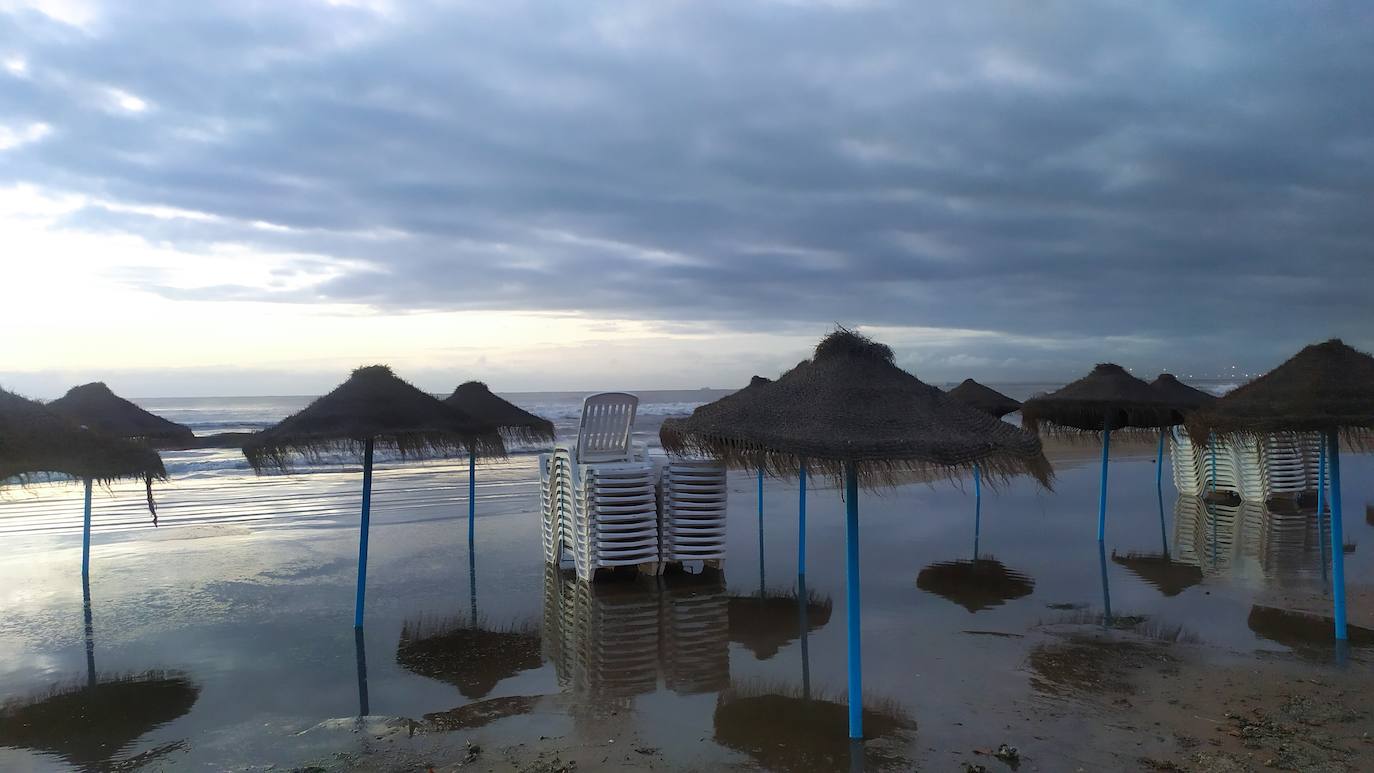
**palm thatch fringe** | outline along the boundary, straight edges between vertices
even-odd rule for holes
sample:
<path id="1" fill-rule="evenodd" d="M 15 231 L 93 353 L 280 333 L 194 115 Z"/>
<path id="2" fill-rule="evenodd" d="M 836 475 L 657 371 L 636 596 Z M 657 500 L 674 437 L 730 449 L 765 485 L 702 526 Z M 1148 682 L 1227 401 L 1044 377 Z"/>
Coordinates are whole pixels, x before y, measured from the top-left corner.
<path id="1" fill-rule="evenodd" d="M 992 482 L 1027 473 L 1048 486 L 1053 473 L 1037 437 L 956 400 L 895 366 L 890 348 L 842 327 L 819 342 L 814 355 L 771 382 L 757 378 L 745 389 L 697 409 L 689 417 L 665 420 L 659 432 L 662 445 L 670 454 L 712 456 L 735 468 L 759 469 L 778 477 L 796 475 L 804 463 L 809 474 L 841 480 L 846 464 L 853 464 L 863 485 L 894 485 L 914 475 L 957 478 L 977 465 Z"/>
<path id="2" fill-rule="evenodd" d="M 438 458 L 472 453 L 484 456 L 505 457 L 505 447 L 497 427 L 480 421 L 440 401 L 396 376 L 386 365 L 360 367 L 339 387 L 272 427 L 254 434 L 244 444 L 243 453 L 257 473 L 270 468 L 286 470 L 299 458 L 317 462 L 334 453 L 361 459 L 368 439 L 379 449 L 391 451 L 404 458 Z"/>
<path id="3" fill-rule="evenodd" d="M 1187 431 L 1196 443 L 1206 444 L 1210 438 L 1252 437 L 1309 433 L 1336 433 L 1350 446 L 1362 450 L 1374 447 L 1374 358 L 1345 344 L 1338 338 L 1310 345 L 1270 372 L 1234 390 L 1187 418 Z"/>
<path id="4" fill-rule="evenodd" d="M 1119 365 L 1104 363 L 1096 366 L 1090 374 L 1052 393 L 1036 396 L 1024 402 L 1021 407 L 1023 427 L 1033 432 L 1054 435 L 1074 435 L 1082 433 L 1099 433 L 1106 429 L 1114 433 L 1156 435 L 1159 429 L 1179 424 L 1180 417 L 1172 404 L 1146 382 L 1131 375 Z"/>

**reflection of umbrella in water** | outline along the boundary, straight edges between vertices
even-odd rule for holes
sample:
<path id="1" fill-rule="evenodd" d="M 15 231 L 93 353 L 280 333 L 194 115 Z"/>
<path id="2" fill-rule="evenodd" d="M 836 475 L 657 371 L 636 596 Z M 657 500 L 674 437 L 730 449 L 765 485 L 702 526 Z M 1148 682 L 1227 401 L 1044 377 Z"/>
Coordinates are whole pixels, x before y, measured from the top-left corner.
<path id="1" fill-rule="evenodd" d="M 515 626 L 503 629 L 472 625 L 469 620 L 456 618 L 447 620 L 419 620 L 406 622 L 403 626 L 396 654 L 397 663 L 411 672 L 454 685 L 466 698 L 479 699 L 487 696 L 499 682 L 523 671 L 537 668 L 542 664 L 540 636 L 535 626 Z"/>
<path id="2" fill-rule="evenodd" d="M 1247 619 L 1249 629 L 1263 638 L 1294 649 L 1324 645 L 1329 646 L 1333 638 L 1333 631 L 1330 619 L 1323 616 L 1260 605 L 1253 605 Z M 1349 643 L 1355 646 L 1374 646 L 1374 630 L 1352 625 L 1348 629 Z"/>
<path id="3" fill-rule="evenodd" d="M 301 411 L 252 436 L 243 446 L 243 453 L 257 473 L 269 468 L 288 469 L 298 453 L 317 459 L 326 453 L 344 453 L 357 457 L 363 465 L 359 563 L 355 609 L 355 627 L 363 626 L 374 445 L 378 444 L 405 457 L 440 457 L 475 451 L 499 456 L 504 454 L 504 446 L 496 430 L 443 403 L 396 376 L 387 365 L 375 365 L 356 369 L 348 380 Z"/>
<path id="4" fill-rule="evenodd" d="M 998 560 L 989 557 L 972 560 L 958 560 L 931 564 L 919 572 L 916 583 L 921 590 L 941 596 L 963 607 L 972 613 L 999 606 L 1008 601 L 1028 596 L 1034 590 L 1034 581 L 1026 575 L 1008 568 Z"/>
<path id="5" fill-rule="evenodd" d="M 183 675 L 172 672 L 150 671 L 139 675 L 100 679 L 96 683 L 56 689 L 34 700 L 0 706 L 0 746 L 20 747 L 55 754 L 77 767 L 105 767 L 121 750 L 151 731 L 188 713 L 198 697 L 199 688 Z"/>
<path id="6" fill-rule="evenodd" d="M 85 485 L 82 578 L 88 579 L 92 491 L 94 482 L 108 483 L 121 479 L 144 479 L 147 501 L 155 526 L 157 521 L 152 492 L 152 480 L 166 480 L 166 470 L 157 452 L 142 444 L 83 429 L 44 405 L 0 389 L 0 486 L 8 479 L 27 480 L 36 474 L 59 473 L 83 480 Z"/>
<path id="7" fill-rule="evenodd" d="M 798 593 L 792 592 L 767 594 L 761 597 L 757 595 L 731 597 L 728 602 L 730 641 L 741 644 L 751 651 L 757 660 L 767 660 L 776 655 L 781 648 L 798 639 L 802 635 Z M 833 611 L 831 599 L 809 595 L 806 605 L 807 632 L 815 631 L 827 624 Z"/>
<path id="8" fill-rule="evenodd" d="M 1125 567 L 1143 580 L 1156 588 L 1166 597 L 1173 597 L 1190 587 L 1202 583 L 1203 573 L 1199 566 L 1172 560 L 1168 554 L 1128 553 L 1120 555 L 1113 552 L 1111 558 L 1113 562 Z"/>
<path id="9" fill-rule="evenodd" d="M 1242 386 L 1188 417 L 1187 429 L 1194 442 L 1205 442 L 1213 438 L 1245 438 L 1268 434 L 1321 433 L 1330 473 L 1333 609 L 1335 638 L 1346 639 L 1346 616 L 1339 449 L 1341 439 L 1367 446 L 1374 431 L 1374 357 L 1356 350 L 1335 338 L 1324 343 L 1310 345 L 1270 372 Z"/>
<path id="10" fill-rule="evenodd" d="M 718 698 L 713 718 L 715 742 L 748 755 L 765 770 L 788 772 L 846 770 L 854 767 L 851 755 L 855 750 L 842 728 L 849 709 L 845 704 L 816 698 L 807 699 L 791 688 L 748 683 L 722 692 Z M 866 706 L 862 710 L 865 738 L 871 741 L 859 747 L 863 769 L 874 770 L 910 764 L 901 754 L 900 745 L 914 733 L 917 725 L 896 706 Z"/>
<path id="11" fill-rule="evenodd" d="M 696 409 L 689 418 L 665 420 L 659 434 L 668 453 L 716 456 L 734 468 L 765 469 L 774 474 L 819 473 L 843 481 L 846 510 L 846 574 L 848 631 L 850 738 L 863 739 L 858 500 L 859 480 L 870 486 L 888 485 L 908 474 L 953 475 L 976 464 L 998 477 L 1029 473 L 1047 486 L 1052 473 L 1037 437 L 956 401 L 896 366 L 891 348 L 841 328 L 818 343 L 812 359 L 796 366 L 775 381 L 750 390 L 738 400 L 712 403 Z"/>
<path id="12" fill-rule="evenodd" d="M 88 584 L 84 589 L 83 610 L 85 627 L 87 674 L 84 684 L 59 686 L 31 700 L 10 702 L 0 706 L 0 746 L 20 747 L 55 754 L 78 767 L 105 767 L 124 748 L 149 732 L 188 713 L 198 697 L 199 687 L 178 672 L 150 671 L 141 674 L 99 678 L 95 668 L 94 636 Z"/>
<path id="13" fill-rule="evenodd" d="M 498 427 L 503 435 L 523 443 L 540 443 L 551 442 L 554 438 L 554 427 L 552 422 L 529 412 L 492 393 L 484 382 L 470 381 L 459 385 L 443 402 L 483 424 Z M 474 542 L 476 451 L 469 454 L 469 519 L 468 534 L 470 551 Z"/>
<path id="14" fill-rule="evenodd" d="M 1111 432 L 1163 429 L 1178 423 L 1178 413 L 1166 398 L 1147 383 L 1132 375 L 1119 365 L 1105 363 L 1096 365 L 1090 374 L 1051 393 L 1030 398 L 1022 406 L 1023 426 L 1033 432 L 1043 431 L 1067 434 L 1100 434 L 1103 446 L 1100 476 L 1099 506 L 1097 535 L 1099 543 L 1105 540 L 1108 467 Z"/>

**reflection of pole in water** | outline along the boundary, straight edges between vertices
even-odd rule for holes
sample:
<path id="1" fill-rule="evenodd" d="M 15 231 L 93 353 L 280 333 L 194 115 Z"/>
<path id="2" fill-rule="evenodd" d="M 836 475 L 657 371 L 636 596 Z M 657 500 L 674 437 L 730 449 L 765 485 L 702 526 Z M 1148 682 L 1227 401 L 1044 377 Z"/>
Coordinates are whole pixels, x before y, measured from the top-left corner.
<path id="1" fill-rule="evenodd" d="M 93 688 L 97 685 L 94 651 L 93 618 L 89 583 L 83 576 L 83 606 L 85 647 L 88 683 L 88 687 Z"/>
<path id="2" fill-rule="evenodd" d="M 1101 574 L 1104 603 L 1104 616 L 1103 623 L 1104 627 L 1110 627 L 1112 618 L 1108 580 L 1106 553 L 1104 543 L 1099 543 L 1099 550 Z"/>
<path id="3" fill-rule="evenodd" d="M 362 628 L 355 628 L 355 650 L 359 705 L 359 717 L 370 715 L 367 679 L 367 672 L 364 633 Z"/>
<path id="4" fill-rule="evenodd" d="M 477 598 L 476 583 L 475 560 L 475 554 L 472 543 L 469 543 L 469 558 L 470 605 L 471 625 L 476 627 L 477 623 Z"/>
<path id="5" fill-rule="evenodd" d="M 1335 638 L 1340 642 L 1347 638 L 1342 509 L 1339 445 L 1339 434 L 1333 430 L 1327 434 L 1328 451 L 1331 481 L 1330 498 L 1331 505 L 1332 579 L 1334 606 Z"/>
<path id="6" fill-rule="evenodd" d="M 802 664 L 803 697 L 807 700 L 811 699 L 810 688 L 809 653 L 808 632 L 809 628 L 808 609 L 809 598 L 804 575 L 798 575 L 798 598 L 800 629 L 800 641 Z"/>

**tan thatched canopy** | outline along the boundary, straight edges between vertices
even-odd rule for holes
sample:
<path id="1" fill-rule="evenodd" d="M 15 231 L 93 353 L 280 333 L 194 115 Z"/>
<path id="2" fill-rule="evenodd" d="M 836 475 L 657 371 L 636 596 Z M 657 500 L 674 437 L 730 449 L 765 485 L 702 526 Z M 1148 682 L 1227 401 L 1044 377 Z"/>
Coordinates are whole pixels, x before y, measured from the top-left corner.
<path id="1" fill-rule="evenodd" d="M 47 404 L 51 410 L 95 431 L 115 437 L 145 440 L 155 444 L 188 445 L 194 441 L 194 434 L 188 427 L 170 421 L 145 410 L 127 400 L 116 395 L 102 382 L 95 382 L 71 388 L 64 397 Z"/>
<path id="2" fill-rule="evenodd" d="M 1170 597 L 1175 596 L 1187 589 L 1202 582 L 1203 574 L 1200 567 L 1172 560 L 1169 556 L 1157 554 L 1143 554 L 1131 553 L 1120 555 L 1112 553 L 1112 561 L 1127 568 L 1143 580 L 1156 588 L 1165 596 Z"/>
<path id="3" fill-rule="evenodd" d="M 931 564 L 919 572 L 916 582 L 918 589 L 946 598 L 973 613 L 1001 605 L 1008 601 L 1028 596 L 1034 590 L 1034 581 L 1026 575 L 1011 569 L 993 558 L 982 558 L 974 560 L 958 560 Z"/>
<path id="4" fill-rule="evenodd" d="M 1161 373 L 1150 385 L 1169 402 L 1171 403 L 1179 414 L 1184 415 L 1213 402 L 1217 399 L 1214 395 L 1187 385 L 1178 380 L 1172 373 Z"/>
<path id="5" fill-rule="evenodd" d="M 1131 375 L 1121 366 L 1109 363 L 1097 365 L 1090 374 L 1051 393 L 1036 396 L 1022 403 L 1023 426 L 1032 432 L 1071 433 L 1081 432 L 1100 433 L 1106 427 L 1112 431 L 1167 427 L 1178 423 L 1175 410 L 1165 397 L 1144 381 Z"/>
<path id="6" fill-rule="evenodd" d="M 200 688 L 184 676 L 173 673 L 154 671 L 134 676 L 103 679 L 94 685 L 82 683 L 59 687 L 32 700 L 8 703 L 0 707 L 0 745 L 54 754 L 81 770 L 105 770 L 122 749 L 156 728 L 188 713 L 197 700 Z"/>
<path id="7" fill-rule="evenodd" d="M 1226 436 L 1298 432 L 1340 432 L 1356 443 L 1367 445 L 1374 430 L 1374 357 L 1354 349 L 1337 338 L 1318 344 L 1309 345 L 1296 355 L 1268 373 L 1238 388 L 1188 418 L 1187 429 L 1196 442 L 1206 442 L 1209 435 Z"/>
<path id="8" fill-rule="evenodd" d="M 951 397 L 975 408 L 999 418 L 1016 411 L 1021 407 L 1021 403 L 991 388 L 981 384 L 970 378 L 965 380 L 947 393 Z"/>
<path id="9" fill-rule="evenodd" d="M 360 457 L 366 440 L 372 439 L 377 446 L 412 458 L 440 457 L 472 452 L 482 455 L 505 456 L 505 449 L 496 426 L 482 423 L 444 403 L 396 376 L 387 365 L 374 365 L 356 369 L 347 381 L 299 412 L 248 438 L 242 451 L 255 470 L 288 468 L 295 454 L 318 459 L 323 453 L 342 452 Z"/>
<path id="10" fill-rule="evenodd" d="M 83 429 L 39 403 L 0 389 L 0 482 L 12 478 L 24 480 L 34 475 L 45 473 L 65 474 L 77 479 L 90 479 L 105 484 L 121 479 L 144 479 L 150 511 L 155 512 L 152 495 L 152 481 L 166 479 L 166 471 L 158 453 L 144 445 Z"/>
<path id="11" fill-rule="evenodd" d="M 548 442 L 554 440 L 554 427 L 552 422 L 527 411 L 492 393 L 484 382 L 470 381 L 459 385 L 444 402 L 484 424 L 497 426 L 503 434 L 521 442 L 531 443 Z"/>
<path id="12" fill-rule="evenodd" d="M 795 475 L 804 462 L 810 472 L 839 478 L 846 463 L 854 463 L 860 478 L 869 483 L 889 483 L 904 472 L 952 475 L 980 464 L 985 474 L 1000 477 L 1029 473 L 1047 486 L 1052 473 L 1037 437 L 953 399 L 895 366 L 891 349 L 843 328 L 820 341 L 813 356 L 770 383 L 760 383 L 697 409 L 687 418 L 664 420 L 659 436 L 669 453 L 699 454 L 721 458 L 730 466 L 749 469 L 762 468 L 776 475 Z"/>

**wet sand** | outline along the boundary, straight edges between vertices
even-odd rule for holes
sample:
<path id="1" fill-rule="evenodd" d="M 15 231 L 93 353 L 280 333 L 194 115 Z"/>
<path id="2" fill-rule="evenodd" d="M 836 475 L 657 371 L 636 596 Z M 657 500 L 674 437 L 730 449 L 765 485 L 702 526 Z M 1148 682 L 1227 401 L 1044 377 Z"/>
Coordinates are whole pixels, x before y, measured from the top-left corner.
<path id="1" fill-rule="evenodd" d="M 356 639 L 351 626 L 357 543 L 357 471 L 348 469 L 297 477 L 176 479 L 159 493 L 162 527 L 151 529 L 137 487 L 98 493 L 90 604 L 84 608 L 79 579 L 79 489 L 25 491 L 2 503 L 0 577 L 0 704 L 14 707 L 84 683 L 89 668 L 100 684 L 132 675 L 189 685 L 133 726 L 120 711 L 91 721 L 114 740 L 101 748 L 23 734 L 0 740 L 0 768 L 9 770 L 144 769 L 500 770 L 845 770 L 845 619 L 842 504 L 833 488 L 816 487 L 810 497 L 806 593 L 797 588 L 796 483 L 768 481 L 761 546 L 753 476 L 731 475 L 729 553 L 723 578 L 585 588 L 545 571 L 538 552 L 538 483 L 531 459 L 479 467 L 476 553 L 466 547 L 466 464 L 386 465 L 376 476 L 366 631 Z M 1334 738 L 1328 759 L 1348 770 L 1372 769 L 1359 736 L 1373 721 L 1332 718 L 1305 700 L 1333 685 L 1351 691 L 1339 699 L 1350 712 L 1365 712 L 1374 649 L 1357 645 L 1340 665 L 1321 625 L 1292 628 L 1254 610 L 1271 606 L 1328 614 L 1327 533 L 1310 513 L 1270 512 L 1260 507 L 1210 508 L 1173 494 L 1166 469 L 1163 501 L 1155 494 L 1154 443 L 1114 442 L 1106 552 L 1095 541 L 1098 445 L 1050 442 L 1059 474 L 1053 494 L 1019 481 L 984 489 L 980 543 L 975 550 L 971 486 L 918 483 L 861 495 L 866 709 L 875 713 L 864 769 L 1009 769 L 991 754 L 1001 743 L 1019 747 L 1022 770 L 1225 769 L 1236 760 L 1263 770 L 1263 755 L 1281 756 L 1293 722 Z M 1352 622 L 1368 627 L 1374 571 L 1363 507 L 1374 499 L 1374 457 L 1352 455 L 1346 468 L 1346 534 Z M 793 734 L 739 720 L 752 715 L 787 717 Z M 1268 724 L 1236 724 L 1225 712 L 1249 719 L 1258 707 Z"/>

